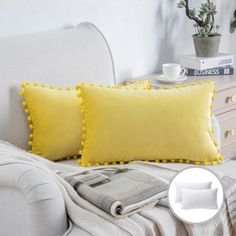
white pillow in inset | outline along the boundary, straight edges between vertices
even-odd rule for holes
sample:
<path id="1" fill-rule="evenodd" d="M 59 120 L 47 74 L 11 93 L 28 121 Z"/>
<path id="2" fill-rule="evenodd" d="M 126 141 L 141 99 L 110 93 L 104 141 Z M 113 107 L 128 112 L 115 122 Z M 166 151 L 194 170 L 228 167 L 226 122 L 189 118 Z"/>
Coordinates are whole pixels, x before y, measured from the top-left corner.
<path id="1" fill-rule="evenodd" d="M 182 188 L 181 190 L 182 200 L 182 204 L 181 208 L 184 209 L 200 209 L 198 208 L 205 209 L 218 209 L 217 200 L 217 193 L 218 189 L 201 189 L 197 190 L 191 189 L 186 189 Z"/>
<path id="2" fill-rule="evenodd" d="M 212 182 L 211 181 L 207 181 L 207 182 L 190 183 L 184 182 L 177 182 L 175 183 L 176 189 L 176 196 L 175 201 L 177 202 L 181 202 L 181 190 L 182 188 L 189 189 L 210 189 L 211 187 Z"/>

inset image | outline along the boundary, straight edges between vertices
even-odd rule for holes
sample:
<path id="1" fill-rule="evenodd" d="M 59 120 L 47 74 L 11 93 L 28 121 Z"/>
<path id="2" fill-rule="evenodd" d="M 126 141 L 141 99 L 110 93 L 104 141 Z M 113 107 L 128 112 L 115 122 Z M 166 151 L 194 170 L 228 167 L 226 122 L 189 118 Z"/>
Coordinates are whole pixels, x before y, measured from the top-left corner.
<path id="1" fill-rule="evenodd" d="M 219 211 L 223 203 L 224 198 L 224 194 L 222 185 L 218 177 L 214 173 L 207 169 L 199 167 L 193 167 L 184 170 L 177 174 L 173 179 L 170 184 L 168 194 L 168 199 L 170 208 L 177 217 L 182 221 L 189 223 L 202 223 L 207 221 L 213 218 Z"/>

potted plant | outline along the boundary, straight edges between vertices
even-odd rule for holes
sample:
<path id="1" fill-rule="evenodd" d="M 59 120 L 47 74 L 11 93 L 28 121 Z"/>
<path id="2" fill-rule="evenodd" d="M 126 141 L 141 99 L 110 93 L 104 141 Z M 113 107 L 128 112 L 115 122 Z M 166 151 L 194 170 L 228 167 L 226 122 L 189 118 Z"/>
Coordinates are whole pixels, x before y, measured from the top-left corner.
<path id="1" fill-rule="evenodd" d="M 219 28 L 219 25 L 215 25 L 215 16 L 217 12 L 216 10 L 216 6 L 212 1 L 208 0 L 204 3 L 201 3 L 198 13 L 195 8 L 191 9 L 190 10 L 189 4 L 189 0 L 180 0 L 180 1 L 177 6 L 180 8 L 184 8 L 185 10 L 186 15 L 189 19 L 194 21 L 195 34 L 193 34 L 193 38 L 196 54 L 199 57 L 214 57 L 218 55 L 219 46 L 220 42 L 221 36 L 218 32 Z"/>

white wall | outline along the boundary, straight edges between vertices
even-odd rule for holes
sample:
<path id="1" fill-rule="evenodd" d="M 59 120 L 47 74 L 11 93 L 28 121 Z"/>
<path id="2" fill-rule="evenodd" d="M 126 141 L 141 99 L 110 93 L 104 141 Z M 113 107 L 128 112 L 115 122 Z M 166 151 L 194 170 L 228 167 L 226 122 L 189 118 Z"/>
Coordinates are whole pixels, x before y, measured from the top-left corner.
<path id="1" fill-rule="evenodd" d="M 115 61 L 116 70 L 116 74 L 120 81 L 127 78 L 159 71 L 162 63 L 167 62 L 177 61 L 180 54 L 193 52 L 193 46 L 191 36 L 193 32 L 192 23 L 185 16 L 183 10 L 176 8 L 177 0 L 49 0 L 45 1 L 33 0 L 0 0 L 0 37 L 13 35 L 33 33 L 61 29 L 71 25 L 75 25 L 82 21 L 89 21 L 93 23 L 101 29 L 108 41 L 111 47 Z M 218 10 L 219 12 L 217 20 L 220 24 L 223 35 L 221 46 L 221 51 L 236 53 L 236 31 L 233 35 L 229 33 L 229 23 L 236 5 L 236 0 L 216 0 L 218 4 Z"/>

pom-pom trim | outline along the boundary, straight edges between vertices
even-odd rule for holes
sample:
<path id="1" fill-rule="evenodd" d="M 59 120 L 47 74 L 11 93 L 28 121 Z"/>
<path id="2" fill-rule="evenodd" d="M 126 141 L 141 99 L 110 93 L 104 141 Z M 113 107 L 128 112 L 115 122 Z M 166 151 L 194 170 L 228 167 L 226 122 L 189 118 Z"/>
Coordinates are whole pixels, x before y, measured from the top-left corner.
<path id="1" fill-rule="evenodd" d="M 197 165 L 201 166 L 214 165 L 218 165 L 222 164 L 223 158 L 221 157 L 217 158 L 219 159 L 211 160 L 203 160 L 197 161 L 193 160 L 177 159 L 172 159 L 168 160 L 166 159 L 148 160 L 141 160 L 144 162 L 151 162 L 159 164 L 164 164 L 168 163 L 172 164 L 176 163 L 187 164 Z M 100 162 L 87 162 L 81 160 L 81 159 L 77 159 L 77 164 L 82 166 L 84 167 L 97 166 L 120 165 L 124 165 L 129 164 L 136 161 L 140 161 L 139 160 L 125 161 L 115 161 L 109 162 L 107 161 L 102 163 Z"/>

